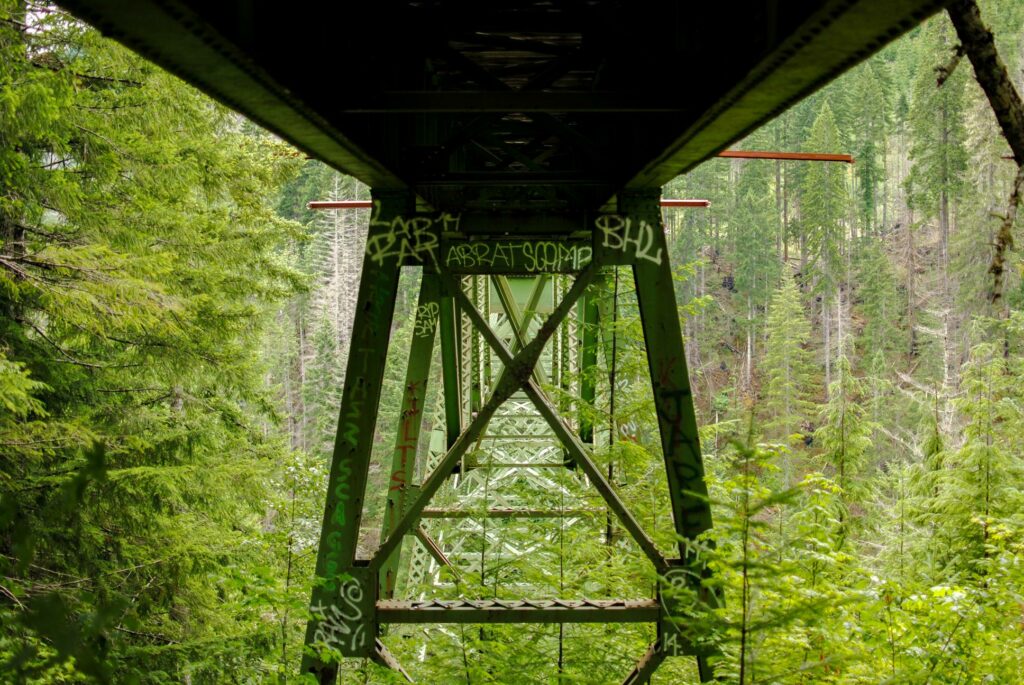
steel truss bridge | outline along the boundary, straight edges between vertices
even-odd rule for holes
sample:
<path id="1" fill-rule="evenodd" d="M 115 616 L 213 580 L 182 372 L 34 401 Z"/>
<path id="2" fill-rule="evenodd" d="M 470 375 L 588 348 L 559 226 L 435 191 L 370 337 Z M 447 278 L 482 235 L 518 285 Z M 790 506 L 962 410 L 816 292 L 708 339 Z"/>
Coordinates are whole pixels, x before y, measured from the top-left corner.
<path id="1" fill-rule="evenodd" d="M 317 561 L 303 669 L 323 683 L 335 683 L 339 666 L 328 654 L 369 658 L 401 671 L 386 645 L 386 624 L 545 623 L 645 623 L 655 627 L 653 640 L 624 682 L 644 683 L 666 658 L 696 658 L 701 681 L 715 677 L 699 637 L 674 618 L 671 585 L 689 586 L 704 603 L 718 600 L 700 584 L 707 571 L 689 543 L 712 526 L 668 248 L 659 207 L 660 187 L 726 147 L 942 8 L 943 0 L 762 0 L 698 3 L 664 0 L 376 0 L 364 3 L 308 2 L 295 6 L 269 0 L 63 0 L 71 11 L 312 155 L 371 186 L 373 197 Z M 585 414 L 567 411 L 566 393 L 594 406 L 597 385 L 587 373 L 598 361 L 601 284 L 613 268 L 631 272 L 645 341 L 673 525 L 680 543 L 671 554 L 656 545 L 594 459 L 595 429 Z M 488 536 L 496 522 L 602 518 L 610 512 L 660 579 L 648 599 L 395 597 L 403 570 L 414 584 L 444 595 L 449 576 L 468 570 L 486 574 L 472 541 L 482 539 L 495 559 L 525 553 Z M 387 492 L 367 492 L 370 459 L 401 268 L 422 270 L 399 424 L 392 427 L 393 460 Z M 386 498 L 380 541 L 374 553 L 360 557 L 358 541 L 366 498 Z M 422 437 L 429 384 L 442 388 L 438 419 Z M 438 340 L 441 379 L 429 377 Z M 509 482 L 519 499 L 496 495 Z"/>

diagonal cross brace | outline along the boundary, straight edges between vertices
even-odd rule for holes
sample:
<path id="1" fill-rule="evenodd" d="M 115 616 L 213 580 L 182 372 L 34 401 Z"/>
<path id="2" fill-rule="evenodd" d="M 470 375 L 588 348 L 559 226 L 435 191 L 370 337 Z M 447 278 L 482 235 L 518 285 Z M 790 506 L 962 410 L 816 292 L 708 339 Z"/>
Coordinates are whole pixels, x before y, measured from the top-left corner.
<path id="1" fill-rule="evenodd" d="M 449 569 L 455 577 L 457 581 L 461 579 L 461 575 L 456 567 L 452 564 L 438 544 L 421 525 L 415 528 L 414 533 L 417 538 L 429 554 L 441 565 Z"/>
<path id="2" fill-rule="evenodd" d="M 638 661 L 634 668 L 623 682 L 623 685 L 648 685 L 653 674 L 666 658 L 665 652 L 661 649 L 657 641 L 650 645 L 645 653 Z"/>
<path id="3" fill-rule="evenodd" d="M 569 429 L 555 408 L 529 375 L 522 375 L 521 386 L 571 456 L 583 469 L 585 473 L 651 562 L 660 574 L 668 570 L 668 562 L 603 475 L 575 433 Z M 512 354 L 490 327 L 469 299 L 459 290 L 455 294 L 465 312 L 475 324 L 484 338 L 506 366 L 506 371 L 514 366 L 520 355 L 513 358 Z M 580 284 L 578 278 L 566 298 L 567 301 Z M 540 333 L 531 343 L 532 347 L 540 338 Z M 543 326 L 552 322 L 550 317 Z M 564 300 L 560 308 L 566 304 Z"/>
<path id="4" fill-rule="evenodd" d="M 382 641 L 379 638 L 375 640 L 374 650 L 370 654 L 370 658 L 375 662 L 382 666 L 400 674 L 407 682 L 411 683 L 415 682 L 408 673 L 397 660 Z"/>
<path id="5" fill-rule="evenodd" d="M 536 337 L 514 357 L 501 345 L 505 367 L 490 398 L 447 452 L 438 465 L 421 486 L 419 496 L 413 501 L 369 562 L 370 571 L 376 573 L 419 519 L 422 511 L 472 444 L 477 440 L 498 408 L 527 382 L 531 382 L 530 377 L 547 341 L 566 317 L 595 275 L 596 267 L 589 264 L 579 275 L 564 299 L 541 326 Z M 494 335 L 462 290 L 457 280 L 444 270 L 441 277 L 479 328 L 481 323 L 486 331 Z"/>

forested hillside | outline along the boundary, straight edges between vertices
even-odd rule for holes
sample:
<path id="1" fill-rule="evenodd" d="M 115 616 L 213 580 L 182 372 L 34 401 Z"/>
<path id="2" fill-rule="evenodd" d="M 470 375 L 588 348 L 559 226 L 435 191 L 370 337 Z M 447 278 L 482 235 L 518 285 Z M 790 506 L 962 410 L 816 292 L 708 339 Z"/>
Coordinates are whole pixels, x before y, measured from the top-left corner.
<path id="1" fill-rule="evenodd" d="M 368 199 L 368 189 L 304 156 L 48 4 L 0 2 L 0 682 L 301 682 L 297 674 L 368 213 L 308 210 L 310 199 Z M 950 65 L 958 39 L 947 17 L 940 14 L 733 147 L 743 149 L 850 153 L 856 163 L 713 159 L 664 188 L 664 197 L 709 198 L 710 208 L 665 209 L 715 519 L 705 550 L 725 603 L 691 619 L 717 651 L 721 679 L 737 683 L 1019 683 L 1024 655 L 1024 302 L 1020 253 L 1010 250 L 1001 282 L 989 270 L 1017 167 L 966 58 L 937 86 L 937 68 Z M 408 628 L 390 635 L 408 670 L 424 683 L 616 683 L 649 639 L 632 629 L 472 627 L 441 635 Z M 605 326 L 616 350 L 596 362 L 605 380 L 614 359 L 616 403 L 584 408 L 607 433 L 594 458 L 616 466 L 616 485 L 663 542 L 673 540 L 657 501 L 666 484 L 648 478 L 661 450 L 646 371 L 631 279 L 607 279 L 619 315 Z M 591 531 L 561 529 L 518 568 L 592 595 L 652 584 L 603 520 Z M 412 272 L 403 274 L 378 427 L 363 546 L 376 545 L 386 475 L 416 301 Z M 992 0 L 981 7 L 1019 91 L 1024 89 L 1024 2 Z M 512 598 L 497 574 L 451 582 L 450 592 Z M 348 662 L 342 682 L 400 683 L 397 675 L 370 663 Z M 692 682 L 692 663 L 668 661 L 653 683 Z M 664 77 L 685 82 L 690 64 Z M 564 573 L 573 562 L 588 569 L 582 577 Z"/>

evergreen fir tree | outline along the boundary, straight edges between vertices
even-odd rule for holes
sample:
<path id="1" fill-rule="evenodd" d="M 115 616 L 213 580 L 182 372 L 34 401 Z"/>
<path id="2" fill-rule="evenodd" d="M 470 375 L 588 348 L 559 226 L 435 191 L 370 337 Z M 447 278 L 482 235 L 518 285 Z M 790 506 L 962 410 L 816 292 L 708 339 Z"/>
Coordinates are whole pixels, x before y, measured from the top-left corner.
<path id="1" fill-rule="evenodd" d="M 763 393 L 766 433 L 773 438 L 787 441 L 801 432 L 806 432 L 814 411 L 811 393 L 814 371 L 811 353 L 806 347 L 810 338 L 810 326 L 800 301 L 800 294 L 793 277 L 788 275 L 776 290 L 769 310 L 767 343 L 764 361 L 766 376 Z"/>
<path id="2" fill-rule="evenodd" d="M 842 545 L 848 535 L 850 502 L 863 500 L 859 487 L 861 473 L 867 464 L 872 445 L 870 436 L 872 428 L 865 415 L 865 410 L 861 403 L 863 399 L 863 392 L 860 381 L 853 376 L 848 358 L 844 354 L 837 362 L 835 379 L 830 390 L 828 404 L 822 409 L 822 425 L 815 433 L 816 442 L 822 450 L 821 458 L 839 489 L 838 544 Z"/>
<path id="3" fill-rule="evenodd" d="M 1020 364 L 1005 359 L 998 343 L 981 343 L 973 348 L 963 376 L 963 397 L 956 403 L 966 421 L 963 445 L 954 453 L 947 455 L 941 476 L 936 506 L 942 513 L 954 544 L 949 551 L 958 566 L 982 574 L 988 572 L 993 529 L 1018 530 L 1024 521 L 1020 513 L 1024 498 L 1021 488 L 1024 483 L 1024 468 L 1018 458 L 1018 447 L 1024 423 L 1019 387 L 1014 370 Z"/>
<path id="4" fill-rule="evenodd" d="M 839 164 L 817 164 L 807 167 L 801 186 L 801 219 L 808 236 L 807 242 L 812 261 L 810 265 L 820 280 L 818 290 L 827 295 L 834 293 L 843 277 L 843 263 L 841 252 L 845 235 L 843 222 L 847 212 L 846 170 Z M 807 150 L 817 152 L 841 152 L 840 134 L 829 102 L 825 99 L 815 119 L 805 146 Z"/>

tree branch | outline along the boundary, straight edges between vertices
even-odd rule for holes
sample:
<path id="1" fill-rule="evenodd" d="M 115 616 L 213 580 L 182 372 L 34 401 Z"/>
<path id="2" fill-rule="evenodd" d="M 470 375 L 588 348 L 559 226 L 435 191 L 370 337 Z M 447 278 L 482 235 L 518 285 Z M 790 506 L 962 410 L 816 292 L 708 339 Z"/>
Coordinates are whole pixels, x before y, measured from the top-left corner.
<path id="1" fill-rule="evenodd" d="M 993 283 L 989 298 L 993 304 L 1002 297 L 1003 279 L 1006 251 L 1013 246 L 1012 229 L 1021 195 L 1021 188 L 1024 181 L 1024 105 L 996 48 L 993 35 L 983 22 L 977 3 L 973 0 L 959 0 L 948 7 L 947 11 L 960 39 L 962 48 L 974 67 L 975 77 L 988 99 L 1002 132 L 1010 147 L 1018 169 L 1010 196 L 1007 212 L 996 238 L 995 250 L 989 270 L 993 277 Z"/>
<path id="2" fill-rule="evenodd" d="M 954 54 L 946 64 L 935 68 L 937 75 L 937 86 L 941 88 L 944 84 L 952 75 L 961 61 L 965 51 L 963 45 L 958 44 L 954 49 Z"/>
<path id="3" fill-rule="evenodd" d="M 1006 252 L 1013 247 L 1014 243 L 1012 229 L 1016 219 L 1022 188 L 1024 184 L 1024 166 L 1018 168 L 1014 181 L 1006 213 L 995 238 L 995 248 L 989 270 L 993 277 L 993 286 L 988 298 L 994 305 L 1002 296 Z"/>
<path id="4" fill-rule="evenodd" d="M 962 48 L 974 67 L 976 79 L 986 95 L 1004 135 L 1010 146 L 1018 166 L 1024 165 L 1024 105 L 996 48 L 993 35 L 983 22 L 975 0 L 961 0 L 951 5 L 947 10 L 960 39 Z"/>

